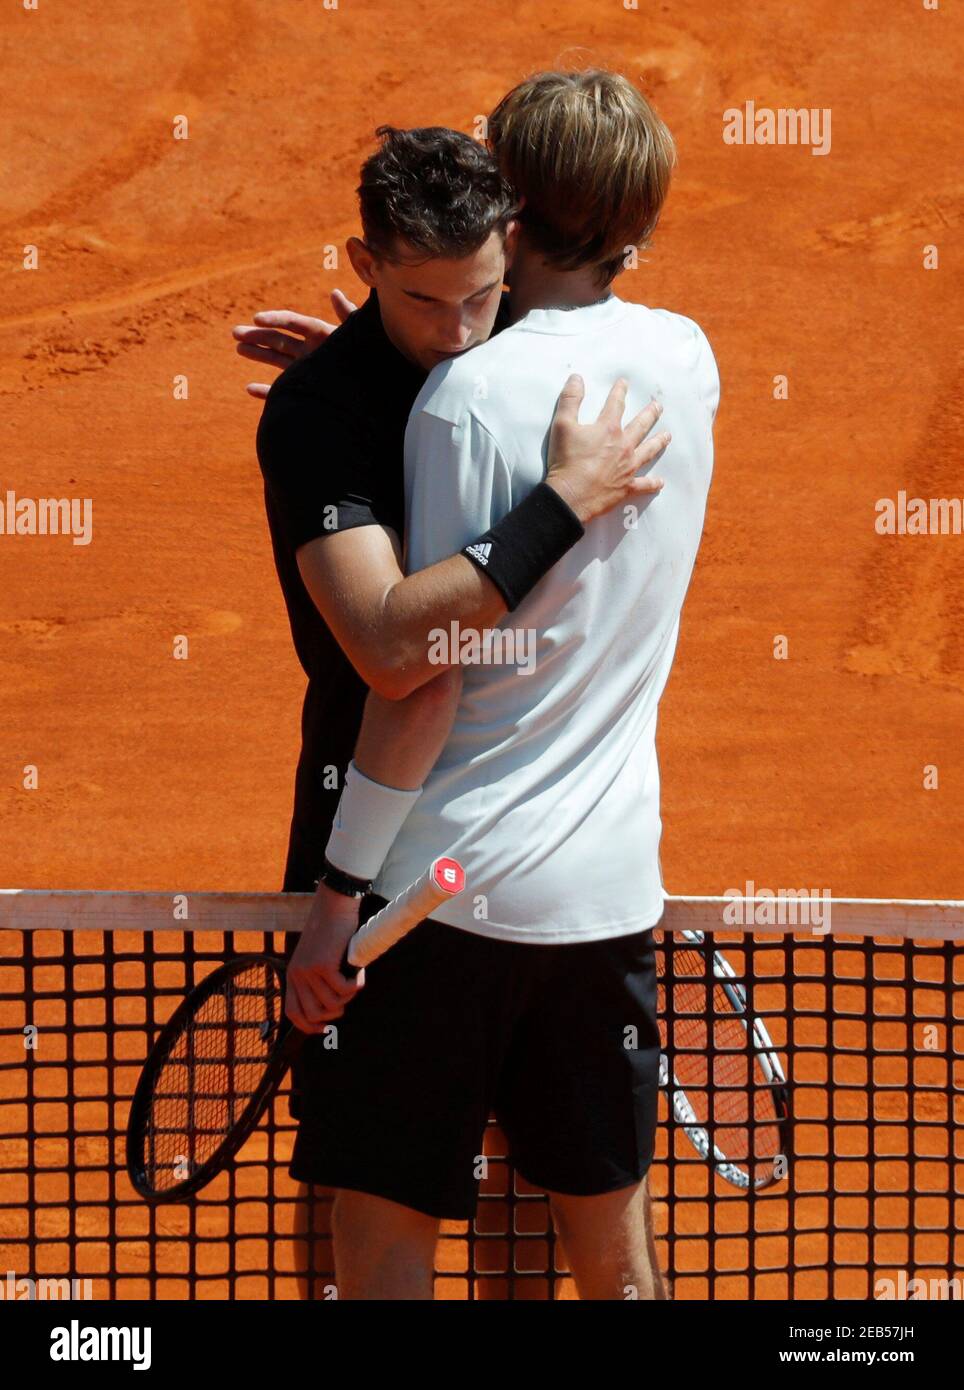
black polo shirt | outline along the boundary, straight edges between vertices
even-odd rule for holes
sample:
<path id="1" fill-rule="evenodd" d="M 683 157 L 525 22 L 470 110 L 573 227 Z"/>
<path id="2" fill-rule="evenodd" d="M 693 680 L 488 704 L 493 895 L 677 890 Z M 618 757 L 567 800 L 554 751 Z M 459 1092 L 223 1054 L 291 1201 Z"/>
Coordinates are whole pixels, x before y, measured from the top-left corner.
<path id="1" fill-rule="evenodd" d="M 296 776 L 295 802 L 284 887 L 290 891 L 310 891 L 317 879 L 348 763 L 353 755 L 368 690 L 341 649 L 302 583 L 295 556 L 300 547 L 321 535 L 377 523 L 404 537 L 404 435 L 409 413 L 426 375 L 392 345 L 383 328 L 375 293 L 314 352 L 292 364 L 273 384 L 258 428 L 257 452 L 265 484 L 265 503 L 276 567 L 286 606 L 294 645 L 308 682 L 302 717 L 302 749 Z"/>

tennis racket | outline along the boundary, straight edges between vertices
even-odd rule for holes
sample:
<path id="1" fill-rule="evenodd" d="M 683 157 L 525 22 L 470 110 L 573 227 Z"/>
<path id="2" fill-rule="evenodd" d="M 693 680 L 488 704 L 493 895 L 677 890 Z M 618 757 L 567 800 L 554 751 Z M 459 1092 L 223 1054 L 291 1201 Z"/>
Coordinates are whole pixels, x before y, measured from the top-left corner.
<path id="1" fill-rule="evenodd" d="M 699 1154 L 726 1180 L 738 1188 L 762 1190 L 778 1182 L 776 1158 L 790 1159 L 790 1091 L 773 1043 L 761 1021 L 749 1015 L 745 990 L 724 954 L 712 952 L 712 980 L 708 976 L 704 934 L 693 930 L 679 933 L 690 945 L 667 947 L 672 953 L 671 979 L 667 982 L 663 951 L 658 952 L 661 1033 L 665 1050 L 660 1059 L 660 1085 L 669 1086 L 673 1115 Z M 663 1014 L 669 1014 L 672 1036 Z"/>
<path id="2" fill-rule="evenodd" d="M 157 1037 L 139 1079 L 130 1111 L 126 1144 L 127 1171 L 134 1189 L 149 1203 L 179 1202 L 201 1190 L 228 1164 L 258 1124 L 306 1037 L 285 1017 L 285 961 L 270 955 L 240 955 L 219 967 L 188 994 Z M 436 859 L 423 876 L 360 927 L 348 944 L 340 968 L 349 979 L 384 953 L 438 906 L 464 889 L 464 873 L 458 861 L 447 857 Z"/>

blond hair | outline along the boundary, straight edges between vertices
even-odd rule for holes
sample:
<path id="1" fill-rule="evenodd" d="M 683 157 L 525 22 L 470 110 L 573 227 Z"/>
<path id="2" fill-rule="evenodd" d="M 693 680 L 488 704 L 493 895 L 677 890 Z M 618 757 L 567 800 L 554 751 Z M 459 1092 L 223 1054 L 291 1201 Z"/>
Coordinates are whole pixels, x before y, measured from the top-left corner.
<path id="1" fill-rule="evenodd" d="M 676 160 L 675 144 L 667 127 L 633 84 L 617 73 L 590 68 L 579 72 L 542 72 L 521 83 L 502 99 L 488 121 L 488 142 L 502 170 L 524 202 L 520 218 L 528 241 L 559 269 L 596 268 L 601 284 L 608 284 L 623 267 L 628 249 L 647 245 L 658 222 Z"/>

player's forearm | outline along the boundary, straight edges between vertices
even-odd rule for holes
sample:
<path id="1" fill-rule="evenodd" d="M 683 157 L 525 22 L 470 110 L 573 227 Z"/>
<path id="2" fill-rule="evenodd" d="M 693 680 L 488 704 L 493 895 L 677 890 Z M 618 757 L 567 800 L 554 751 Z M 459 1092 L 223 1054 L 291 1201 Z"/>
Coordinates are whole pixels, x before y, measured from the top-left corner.
<path id="1" fill-rule="evenodd" d="M 447 671 L 403 700 L 389 700 L 372 691 L 367 699 L 361 728 L 326 850 L 326 859 L 337 868 L 363 881 L 374 881 L 396 836 L 416 803 L 423 784 L 443 747 L 453 724 L 461 687 L 461 670 Z"/>
<path id="2" fill-rule="evenodd" d="M 397 788 L 414 790 L 420 788 L 440 755 L 453 724 L 462 682 L 460 667 L 447 669 L 441 675 L 437 666 L 432 668 L 437 679 L 430 680 L 401 700 L 389 700 L 372 691 L 367 697 L 363 719 L 354 754 L 354 763 L 363 774 L 374 781 Z"/>
<path id="3" fill-rule="evenodd" d="M 394 654 L 392 682 L 400 697 L 386 703 L 399 703 L 429 683 L 436 684 L 441 672 L 452 669 L 453 663 L 439 660 L 438 632 L 444 633 L 447 645 L 453 622 L 461 632 L 466 629 L 482 630 L 497 625 L 508 611 L 505 599 L 493 583 L 462 555 L 454 555 L 398 581 L 386 593 L 381 618 Z M 457 646 L 449 652 L 457 658 Z"/>
<path id="4" fill-rule="evenodd" d="M 393 635 L 392 651 L 393 685 L 392 696 L 398 699 L 434 676 L 440 643 L 432 637 L 440 632 L 448 642 L 451 626 L 479 631 L 495 624 L 516 608 L 562 556 L 583 536 L 585 527 L 559 491 L 543 481 L 472 543 L 434 566 L 415 566 L 415 573 L 387 590 L 383 606 Z M 423 497 L 411 522 L 412 532 L 419 537 L 418 553 L 438 553 L 440 534 L 445 536 L 444 521 L 432 517 L 428 499 Z"/>

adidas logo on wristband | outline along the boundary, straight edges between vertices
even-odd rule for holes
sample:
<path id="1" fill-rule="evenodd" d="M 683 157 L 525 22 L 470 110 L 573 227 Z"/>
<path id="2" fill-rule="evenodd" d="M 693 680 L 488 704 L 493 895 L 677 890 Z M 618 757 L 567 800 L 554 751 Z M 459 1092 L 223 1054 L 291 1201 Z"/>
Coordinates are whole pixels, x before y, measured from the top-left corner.
<path id="1" fill-rule="evenodd" d="M 465 549 L 466 553 L 472 556 L 476 559 L 484 566 L 488 564 L 488 560 L 492 547 L 490 543 L 468 545 Z"/>

